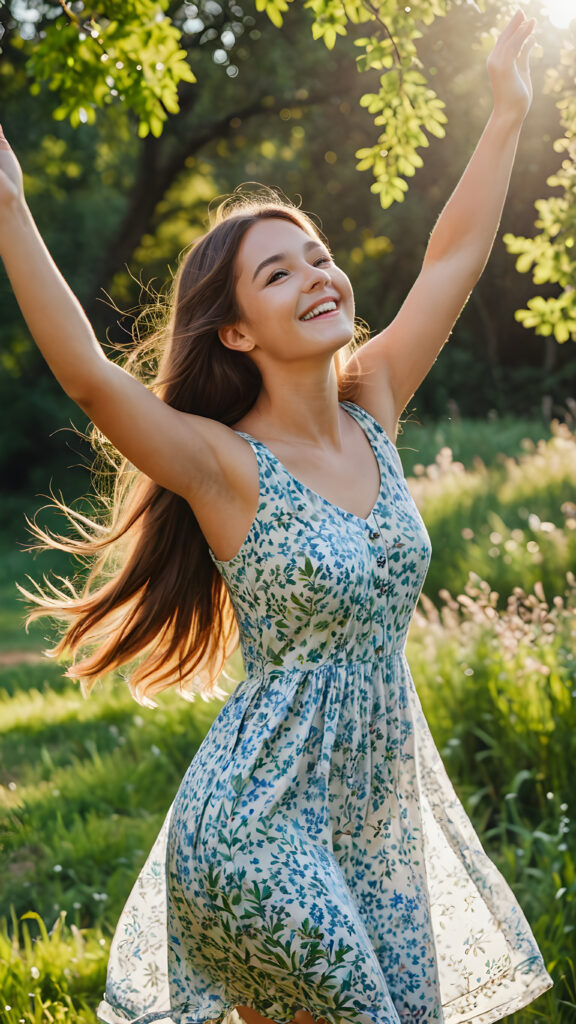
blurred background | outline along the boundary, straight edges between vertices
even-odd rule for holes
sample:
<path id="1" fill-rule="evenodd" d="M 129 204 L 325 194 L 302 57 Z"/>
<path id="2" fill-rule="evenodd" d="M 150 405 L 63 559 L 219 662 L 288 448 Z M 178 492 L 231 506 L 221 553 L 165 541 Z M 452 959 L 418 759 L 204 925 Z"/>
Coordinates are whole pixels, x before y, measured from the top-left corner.
<path id="1" fill-rule="evenodd" d="M 315 215 L 354 286 L 358 313 L 376 333 L 394 317 L 419 271 L 429 233 L 470 157 L 492 105 L 485 65 L 495 24 L 501 25 L 514 5 L 421 0 L 403 8 L 389 2 L 348 5 L 373 19 L 355 24 L 335 0 L 261 0 L 91 4 L 10 0 L 0 4 L 0 106 L 2 125 L 23 166 L 28 202 L 55 260 L 86 309 L 100 340 L 114 356 L 129 351 L 134 316 L 150 304 L 149 324 L 184 250 L 206 227 L 208 206 L 245 181 L 277 186 Z M 409 662 L 442 756 L 482 840 L 523 904 L 556 983 L 552 992 L 508 1020 L 576 1021 L 576 852 L 571 764 L 576 750 L 575 591 L 576 545 L 576 256 L 576 68 L 573 0 L 524 5 L 540 22 L 532 65 L 535 99 L 521 138 L 502 223 L 488 266 L 434 367 L 406 410 L 398 446 L 411 489 L 430 532 L 434 557 L 409 638 Z M 133 704 L 122 678 L 106 680 L 86 703 L 58 666 L 41 657 L 52 635 L 45 622 L 26 633 L 16 583 L 51 572 L 67 576 L 79 571 L 62 556 L 26 553 L 27 523 L 52 490 L 77 503 L 90 491 L 91 454 L 83 414 L 66 398 L 38 355 L 0 266 L 0 458 L 3 496 L 0 517 L 0 908 L 0 998 L 7 1021 L 91 1021 L 103 984 L 109 939 L 119 912 L 193 754 L 222 705 L 216 702 L 185 703 L 169 694 L 154 713 Z M 395 73 L 385 25 L 391 29 L 404 63 L 422 75 L 422 83 Z M 225 688 L 243 675 L 235 656 Z M 60 525 L 48 510 L 39 522 Z"/>

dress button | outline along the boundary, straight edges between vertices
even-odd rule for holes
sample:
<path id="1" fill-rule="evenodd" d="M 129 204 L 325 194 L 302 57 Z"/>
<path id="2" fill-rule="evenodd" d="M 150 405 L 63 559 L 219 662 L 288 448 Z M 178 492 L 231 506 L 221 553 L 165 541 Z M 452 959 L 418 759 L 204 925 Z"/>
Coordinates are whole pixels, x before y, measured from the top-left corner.
<path id="1" fill-rule="evenodd" d="M 375 652 L 378 656 L 379 655 L 383 652 L 383 646 L 379 646 L 375 648 Z"/>
<path id="2" fill-rule="evenodd" d="M 369 530 L 369 539 L 374 540 L 378 539 L 379 535 L 379 531 L 375 531 Z"/>

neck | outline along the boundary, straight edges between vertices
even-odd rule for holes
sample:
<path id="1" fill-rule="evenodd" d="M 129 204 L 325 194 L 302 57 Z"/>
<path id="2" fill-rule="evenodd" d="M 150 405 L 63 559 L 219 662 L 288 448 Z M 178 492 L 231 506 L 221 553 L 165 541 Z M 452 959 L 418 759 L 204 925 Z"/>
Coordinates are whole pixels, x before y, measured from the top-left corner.
<path id="1" fill-rule="evenodd" d="M 249 415 L 250 422 L 257 435 L 264 439 L 286 444 L 303 445 L 340 451 L 343 445 L 342 430 L 342 417 L 338 399 L 338 388 L 335 368 L 332 360 L 328 373 L 313 375 L 304 379 L 301 372 L 294 373 L 294 367 L 286 367 L 287 372 L 274 375 L 273 379 L 263 379 L 263 384 L 257 400 Z"/>

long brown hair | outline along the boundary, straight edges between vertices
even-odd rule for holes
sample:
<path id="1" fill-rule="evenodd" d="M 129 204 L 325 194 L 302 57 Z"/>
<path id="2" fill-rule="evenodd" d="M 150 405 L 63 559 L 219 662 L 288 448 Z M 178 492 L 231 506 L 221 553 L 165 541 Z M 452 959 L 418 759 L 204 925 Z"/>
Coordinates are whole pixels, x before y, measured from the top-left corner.
<path id="1" fill-rule="evenodd" d="M 153 704 L 152 695 L 177 684 L 185 697 L 223 695 L 216 683 L 224 664 L 239 644 L 238 626 L 227 589 L 210 556 L 207 543 L 187 500 L 156 484 L 132 466 L 93 427 L 91 443 L 105 458 L 110 472 L 99 475 L 100 514 L 90 518 L 58 501 L 54 503 L 74 527 L 75 537 L 63 536 L 31 524 L 39 547 L 59 548 L 89 561 L 91 568 L 79 594 L 67 579 L 60 588 L 48 580 L 23 593 L 35 604 L 28 619 L 48 614 L 69 624 L 50 655 L 72 654 L 73 662 L 66 675 L 81 682 L 86 693 L 103 674 L 135 661 L 129 683 L 133 695 L 140 703 Z M 125 365 L 167 403 L 177 409 L 232 425 L 248 413 L 259 393 L 262 379 L 255 363 L 244 353 L 230 350 L 221 343 L 217 330 L 240 319 L 235 294 L 235 258 L 247 230 L 261 218 L 281 218 L 292 222 L 313 236 L 324 237 L 309 217 L 283 197 L 268 189 L 249 196 L 237 193 L 218 208 L 211 229 L 193 244 L 174 277 L 164 326 L 135 347 Z M 346 351 L 351 354 L 359 341 L 354 339 L 334 357 L 340 401 L 351 397 L 355 379 L 343 370 Z"/>

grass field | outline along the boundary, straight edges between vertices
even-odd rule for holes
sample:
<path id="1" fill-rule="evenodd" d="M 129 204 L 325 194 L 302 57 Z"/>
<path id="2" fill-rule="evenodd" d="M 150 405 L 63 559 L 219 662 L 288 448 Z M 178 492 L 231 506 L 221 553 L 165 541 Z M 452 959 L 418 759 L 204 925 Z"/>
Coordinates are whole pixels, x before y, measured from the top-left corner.
<path id="1" fill-rule="evenodd" d="M 555 983 L 554 990 L 508 1020 L 516 1024 L 540 1021 L 568 1024 L 576 1019 L 576 827 L 572 776 L 576 747 L 576 582 L 569 570 L 576 568 L 576 436 L 564 427 L 545 433 L 541 425 L 498 421 L 481 427 L 464 423 L 426 429 L 409 425 L 399 443 L 411 486 L 428 527 L 434 551 L 431 571 L 409 635 L 408 657 L 430 724 L 448 771 L 487 849 L 512 886 L 531 923 Z M 103 988 L 108 945 L 116 919 L 189 762 L 222 704 L 215 702 L 186 703 L 168 694 L 155 712 L 138 707 L 119 678 L 100 684 L 86 702 L 54 662 L 32 660 L 43 645 L 44 626 L 24 635 L 13 581 L 49 562 L 59 572 L 69 571 L 66 563 L 44 555 L 35 564 L 15 544 L 24 537 L 22 513 L 34 510 L 34 499 L 18 500 L 6 511 L 0 539 L 0 743 L 0 904 L 7 916 L 0 928 L 0 999 L 7 1024 L 48 1021 L 91 1024 Z M 242 667 L 236 656 L 231 670 L 240 678 Z"/>

